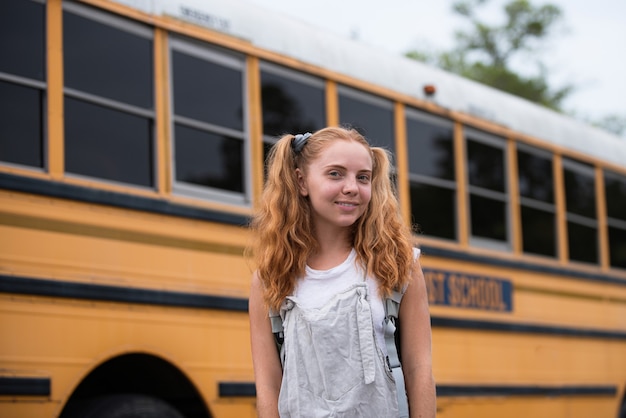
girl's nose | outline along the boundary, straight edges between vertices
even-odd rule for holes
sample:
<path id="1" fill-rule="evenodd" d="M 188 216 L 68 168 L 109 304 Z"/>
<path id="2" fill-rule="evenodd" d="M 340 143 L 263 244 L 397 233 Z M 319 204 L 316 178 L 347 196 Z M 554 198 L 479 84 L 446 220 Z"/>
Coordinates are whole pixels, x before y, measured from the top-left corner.
<path id="1" fill-rule="evenodd" d="M 358 189 L 356 178 L 352 176 L 347 176 L 344 183 L 343 189 L 343 193 L 345 194 L 349 194 L 356 193 Z"/>

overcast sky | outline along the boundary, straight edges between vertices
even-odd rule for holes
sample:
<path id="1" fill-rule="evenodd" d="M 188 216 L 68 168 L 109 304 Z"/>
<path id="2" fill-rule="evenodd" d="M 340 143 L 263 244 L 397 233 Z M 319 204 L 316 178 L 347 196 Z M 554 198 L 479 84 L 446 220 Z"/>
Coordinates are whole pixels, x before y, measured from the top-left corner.
<path id="1" fill-rule="evenodd" d="M 547 65 L 552 87 L 569 83 L 579 87 L 564 104 L 565 109 L 592 119 L 598 119 L 607 114 L 618 114 L 626 118 L 626 0 L 555 0 L 543 1 L 531 0 L 534 5 L 550 3 L 560 7 L 564 15 L 560 25 L 538 57 Z M 310 23 L 343 36 L 356 39 L 361 42 L 402 54 L 411 49 L 442 50 L 449 49 L 454 43 L 453 30 L 465 27 L 462 20 L 451 12 L 452 0 L 427 1 L 423 0 L 354 0 L 245 0 Z M 502 0 L 492 0 L 488 18 L 494 23 L 500 23 Z"/>

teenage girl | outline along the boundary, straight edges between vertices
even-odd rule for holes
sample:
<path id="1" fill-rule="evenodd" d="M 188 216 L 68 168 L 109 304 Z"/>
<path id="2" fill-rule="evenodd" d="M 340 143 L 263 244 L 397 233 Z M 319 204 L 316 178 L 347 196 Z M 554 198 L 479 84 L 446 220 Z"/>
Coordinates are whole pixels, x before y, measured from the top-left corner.
<path id="1" fill-rule="evenodd" d="M 385 309 L 382 302 L 395 289 L 403 289 L 404 295 L 400 306 L 399 321 L 401 361 L 410 414 L 414 418 L 435 416 L 435 387 L 432 372 L 430 319 L 425 284 L 419 261 L 419 250 L 413 246 L 412 231 L 402 220 L 396 195 L 391 181 L 390 158 L 385 150 L 372 146 L 356 131 L 333 126 L 310 134 L 284 136 L 273 147 L 268 158 L 267 178 L 261 202 L 252 221 L 254 243 L 251 248 L 257 269 L 253 274 L 249 304 L 252 355 L 256 382 L 258 417 L 398 417 L 397 385 L 389 369 L 384 336 Z M 268 316 L 270 311 L 278 312 L 283 319 L 284 343 L 279 354 Z"/>

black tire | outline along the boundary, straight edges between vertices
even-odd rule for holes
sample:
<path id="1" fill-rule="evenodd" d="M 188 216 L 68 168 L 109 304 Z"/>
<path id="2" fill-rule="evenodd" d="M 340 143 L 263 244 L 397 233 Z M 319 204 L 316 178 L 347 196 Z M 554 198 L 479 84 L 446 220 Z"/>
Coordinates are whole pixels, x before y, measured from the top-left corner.
<path id="1" fill-rule="evenodd" d="M 161 399 L 144 395 L 124 394 L 122 395 L 110 395 L 96 398 L 83 406 L 78 414 L 73 416 L 79 416 L 82 418 L 185 418 L 181 413 L 172 406 Z"/>

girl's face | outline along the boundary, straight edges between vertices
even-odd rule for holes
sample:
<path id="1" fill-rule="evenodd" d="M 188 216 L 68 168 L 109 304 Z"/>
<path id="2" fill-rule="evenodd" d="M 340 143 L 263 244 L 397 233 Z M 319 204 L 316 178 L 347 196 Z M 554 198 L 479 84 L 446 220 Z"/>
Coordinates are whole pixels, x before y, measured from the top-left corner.
<path id="1" fill-rule="evenodd" d="M 354 224 L 366 210 L 371 198 L 372 159 L 369 150 L 363 145 L 352 140 L 340 140 L 331 141 L 317 158 L 310 163 L 306 170 L 306 174 L 299 169 L 296 170 L 301 194 L 309 197 L 311 205 L 313 221 L 317 229 L 326 228 L 346 228 Z"/>

